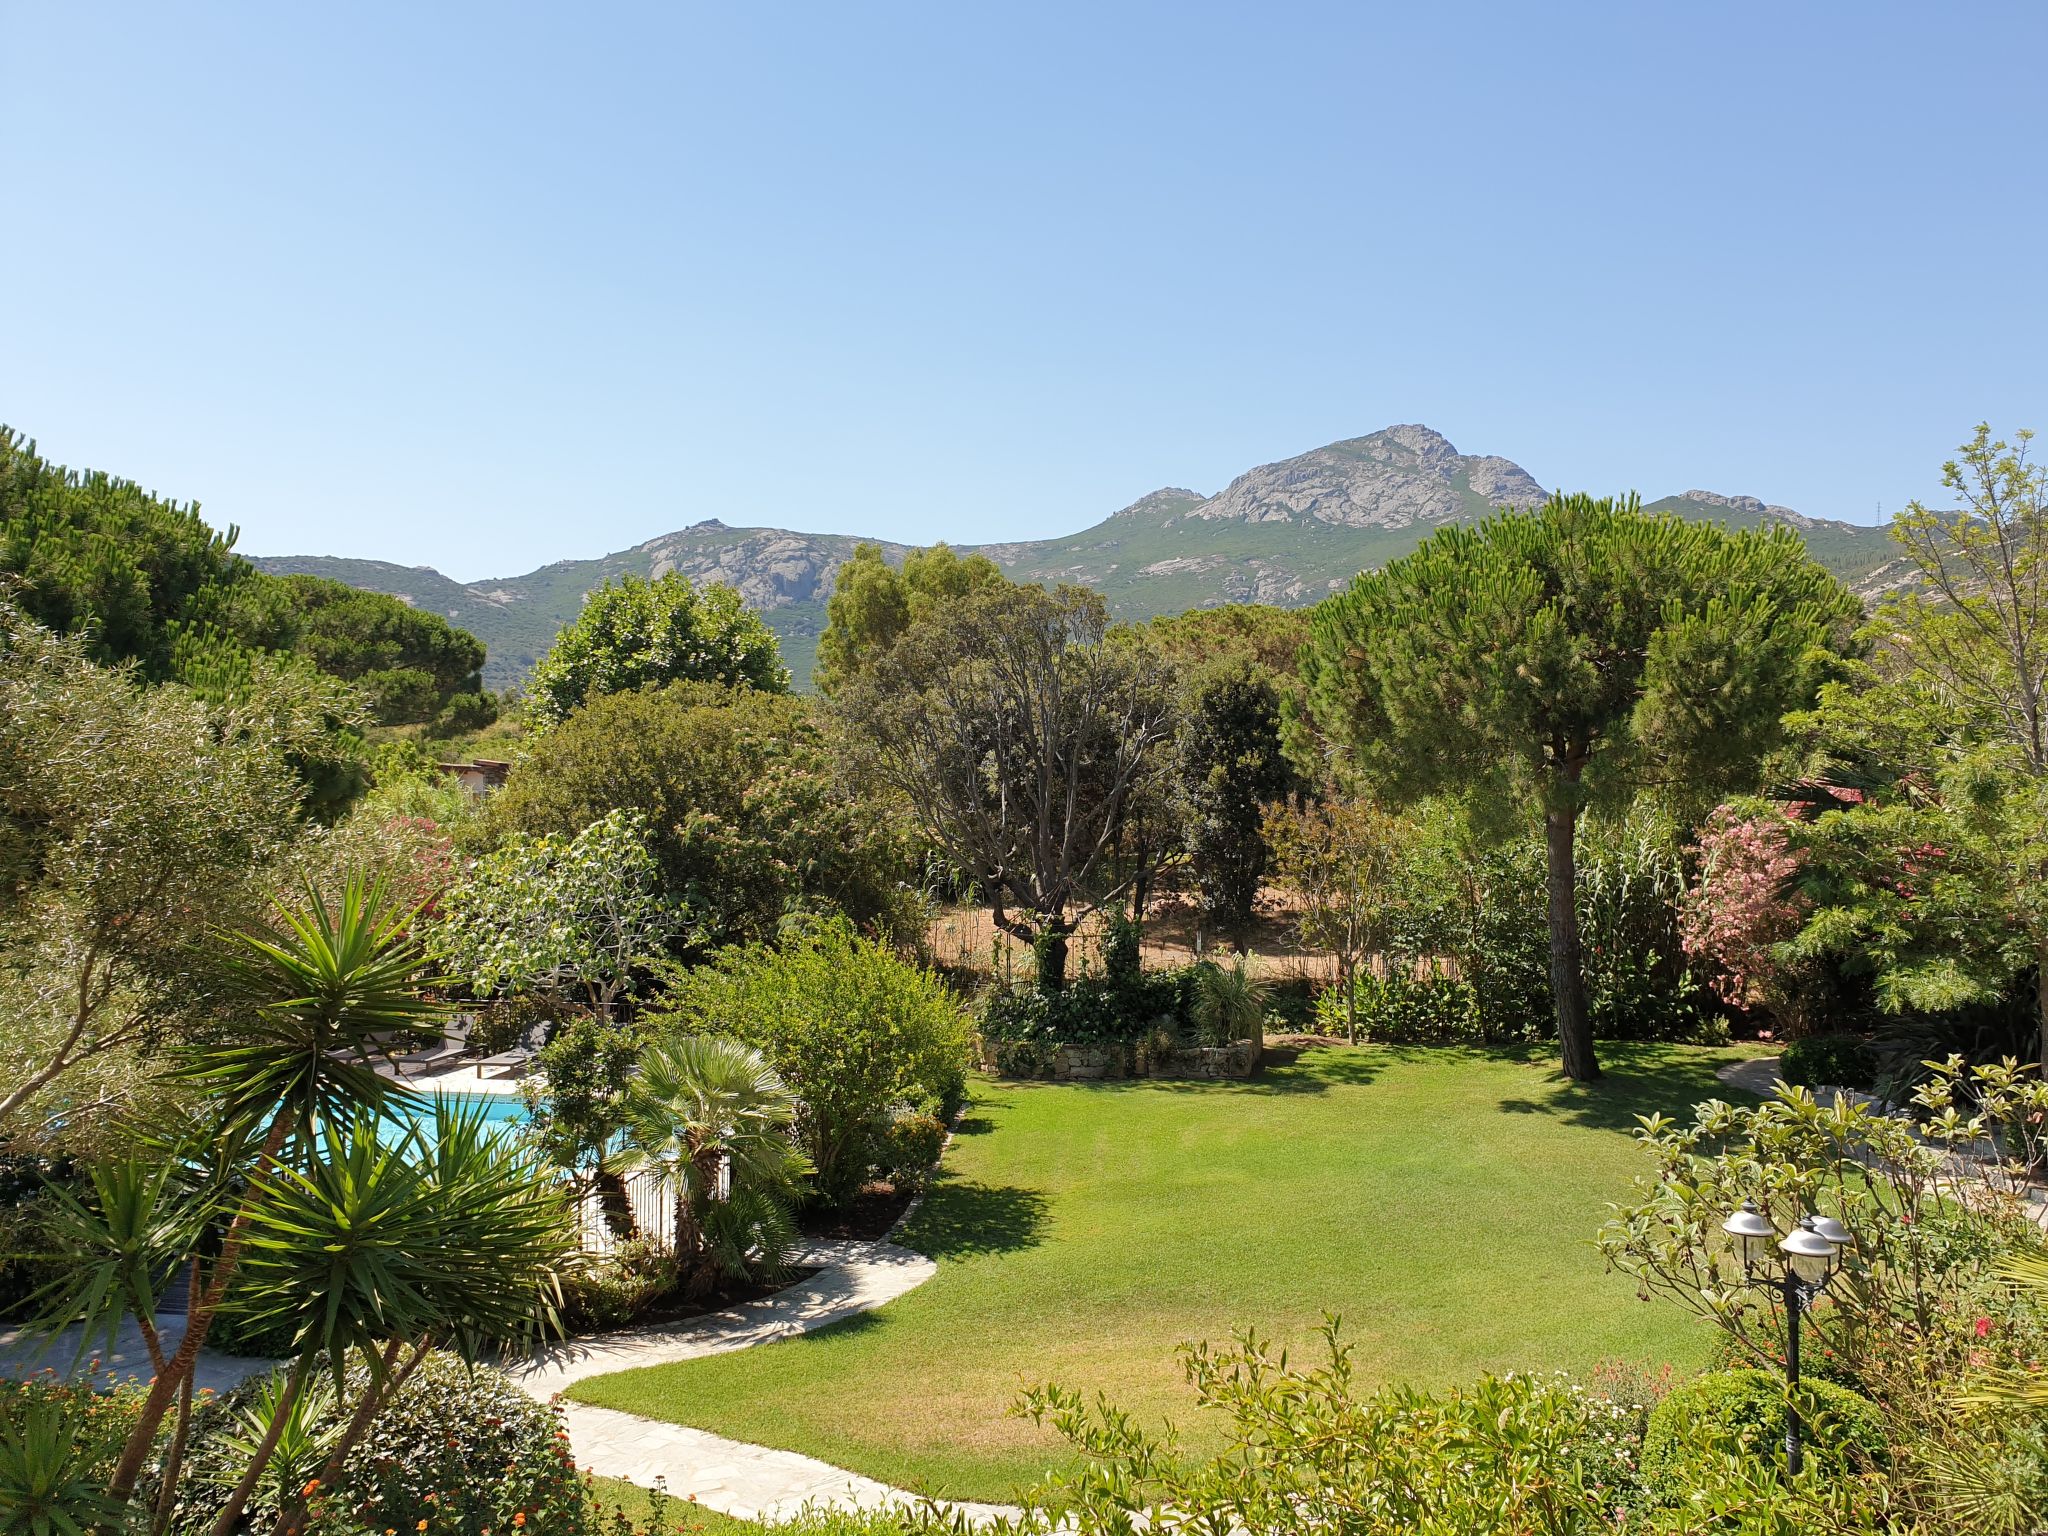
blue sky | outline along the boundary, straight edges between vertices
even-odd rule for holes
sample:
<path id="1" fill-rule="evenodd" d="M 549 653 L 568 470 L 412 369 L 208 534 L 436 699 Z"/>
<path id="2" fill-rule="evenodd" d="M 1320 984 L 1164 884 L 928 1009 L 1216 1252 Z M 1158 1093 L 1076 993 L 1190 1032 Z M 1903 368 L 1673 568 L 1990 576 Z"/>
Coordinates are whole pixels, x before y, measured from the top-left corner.
<path id="1" fill-rule="evenodd" d="M 2045 7 L 1844 4 L 832 6 L 91 5 L 0 0 L 0 135 L 11 174 L 0 266 L 11 318 L 0 338 L 0 415 L 64 462 L 113 469 L 240 525 L 245 552 L 374 556 L 476 578 L 623 547 L 703 517 L 923 541 L 1034 537 L 1077 529 L 1165 483 L 1213 491 L 1245 467 L 1398 421 L 1421 421 L 1567 489 L 1730 490 L 1860 522 L 1938 489 L 1937 467 L 1976 421 L 2048 427 L 2043 335 Z"/>

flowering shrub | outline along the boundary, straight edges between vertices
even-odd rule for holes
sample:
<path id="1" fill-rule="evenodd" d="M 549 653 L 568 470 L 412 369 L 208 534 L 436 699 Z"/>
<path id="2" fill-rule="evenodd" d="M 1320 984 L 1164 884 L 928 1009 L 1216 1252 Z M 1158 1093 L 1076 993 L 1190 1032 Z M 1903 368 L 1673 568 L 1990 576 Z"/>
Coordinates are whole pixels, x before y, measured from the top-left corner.
<path id="1" fill-rule="evenodd" d="M 647 821 L 639 814 L 615 810 L 570 838 L 555 836 L 512 840 L 483 858 L 445 895 L 441 942 L 449 968 L 481 994 L 509 991 L 567 992 L 580 985 L 594 1004 L 607 1005 L 632 989 L 635 972 L 656 958 L 677 920 L 660 893 L 658 868 L 649 847 Z"/>
<path id="2" fill-rule="evenodd" d="M 0 1531 L 42 1533 L 85 1529 L 102 1520 L 119 1522 L 122 1511 L 104 1498 L 106 1480 L 134 1423 L 141 1394 L 135 1387 L 101 1393 L 44 1374 L 17 1381 L 0 1377 Z"/>
<path id="3" fill-rule="evenodd" d="M 1327 1326 L 1328 1363 L 1304 1369 L 1250 1333 L 1230 1347 L 1186 1346 L 1182 1357 L 1199 1406 L 1229 1417 L 1229 1444 L 1214 1460 L 1190 1462 L 1171 1428 L 1156 1438 L 1108 1404 L 1091 1406 L 1075 1393 L 1045 1386 L 1026 1394 L 1025 1412 L 1057 1430 L 1090 1458 L 1078 1473 L 1051 1475 L 1030 1499 L 1024 1530 L 1067 1530 L 1082 1536 L 1149 1529 L 1217 1531 L 1339 1531 L 1367 1536 L 1424 1531 L 1466 1536 L 1507 1531 L 1559 1536 L 1614 1528 L 1616 1513 L 1638 1502 L 1636 1414 L 1560 1376 L 1492 1375 L 1449 1393 L 1427 1393 L 1408 1388 L 1363 1389 L 1333 1323 Z"/>
<path id="4" fill-rule="evenodd" d="M 1725 804 L 1714 811 L 1697 839 L 1700 877 L 1680 902 L 1680 926 L 1687 955 L 1708 971 L 1713 991 L 1731 1006 L 1785 1006 L 1789 979 L 1784 964 L 1774 956 L 1774 947 L 1797 934 L 1809 905 L 1793 883 L 1803 860 L 1792 844 L 1790 825 L 1781 814 L 1746 815 Z"/>
<path id="5" fill-rule="evenodd" d="M 558 1412 L 533 1400 L 500 1373 L 480 1366 L 472 1371 L 453 1358 L 434 1357 L 409 1380 L 349 1457 L 338 1488 L 316 1490 L 311 1505 L 316 1530 L 328 1525 L 385 1536 L 504 1536 L 522 1529 L 543 1536 L 587 1536 L 590 1513 Z M 230 1483 L 241 1470 L 235 1410 L 253 1405 L 266 1383 L 261 1378 L 237 1388 L 194 1419 L 191 1475 L 184 1482 L 173 1530 L 179 1536 L 201 1536 L 209 1530 Z M 268 1530 L 277 1517 L 275 1497 L 267 1490 L 251 1501 L 246 1519 L 249 1529 Z M 365 1385 L 358 1369 L 349 1371 L 348 1389 L 328 1412 L 336 1428 Z"/>

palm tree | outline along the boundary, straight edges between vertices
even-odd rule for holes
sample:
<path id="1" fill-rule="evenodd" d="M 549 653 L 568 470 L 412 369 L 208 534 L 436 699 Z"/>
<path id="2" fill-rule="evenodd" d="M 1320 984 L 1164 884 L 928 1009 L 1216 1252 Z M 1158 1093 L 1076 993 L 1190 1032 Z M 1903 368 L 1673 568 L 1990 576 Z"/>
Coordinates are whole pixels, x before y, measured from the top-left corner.
<path id="1" fill-rule="evenodd" d="M 621 1101 L 622 1146 L 609 1163 L 619 1173 L 655 1171 L 675 1182 L 675 1251 L 683 1260 L 700 1259 L 691 1283 L 703 1289 L 721 1273 L 782 1269 L 795 1240 L 788 1211 L 810 1166 L 793 1138 L 799 1102 L 757 1049 L 724 1037 L 680 1036 L 659 1040 L 642 1052 L 638 1072 Z"/>

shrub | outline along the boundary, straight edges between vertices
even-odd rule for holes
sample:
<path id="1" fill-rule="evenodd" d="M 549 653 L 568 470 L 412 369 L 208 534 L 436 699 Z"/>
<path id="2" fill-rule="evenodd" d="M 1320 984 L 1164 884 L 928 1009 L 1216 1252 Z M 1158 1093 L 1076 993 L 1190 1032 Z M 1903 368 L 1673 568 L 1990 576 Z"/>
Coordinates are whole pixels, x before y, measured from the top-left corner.
<path id="1" fill-rule="evenodd" d="M 1193 968 L 1190 1018 L 1201 1045 L 1222 1046 L 1259 1035 L 1264 1027 L 1265 986 L 1251 977 L 1243 955 L 1229 969 L 1209 961 L 1197 962 Z"/>
<path id="2" fill-rule="evenodd" d="M 814 1168 L 818 1196 L 829 1206 L 851 1199 L 879 1160 L 891 1123 L 903 1108 L 948 1116 L 962 1099 L 967 1061 L 967 1030 L 959 1003 L 935 972 L 901 961 L 887 946 L 861 937 L 844 918 L 831 918 L 789 938 L 780 948 L 751 946 L 724 951 L 711 965 L 676 974 L 664 1009 L 649 1019 L 649 1028 L 736 1037 L 758 1048 L 801 1101 L 797 1135 Z"/>
<path id="3" fill-rule="evenodd" d="M 945 1123 L 929 1113 L 911 1112 L 899 1116 L 891 1123 L 878 1160 L 882 1173 L 898 1188 L 921 1187 L 928 1179 L 943 1150 L 947 1133 Z"/>
<path id="4" fill-rule="evenodd" d="M 1186 1456 L 1178 1440 L 1162 1439 L 1107 1401 L 1090 1403 L 1075 1392 L 1044 1386 L 1027 1393 L 1024 1410 L 1084 1452 L 1089 1464 L 1076 1473 L 1053 1472 L 1029 1497 L 1039 1518 L 1055 1511 L 1061 1528 L 1087 1532 L 1143 1530 L 1343 1531 L 1353 1536 L 1394 1536 L 1423 1531 L 1469 1536 L 1506 1531 L 1561 1534 L 1614 1529 L 1613 1510 L 1636 1501 L 1634 1415 L 1560 1377 L 1490 1376 L 1455 1391 L 1428 1394 L 1408 1387 L 1367 1391 L 1355 1379 L 1348 1350 L 1336 1342 L 1333 1323 L 1329 1362 L 1309 1369 L 1250 1334 L 1233 1347 L 1183 1346 L 1183 1361 L 1199 1407 L 1228 1418 L 1230 1448 L 1210 1461 Z"/>
<path id="5" fill-rule="evenodd" d="M 499 1372 L 437 1356 L 407 1382 L 347 1460 L 338 1487 L 324 1491 L 321 1501 L 344 1528 L 412 1530 L 426 1516 L 433 1536 L 474 1536 L 521 1527 L 581 1536 L 589 1524 L 585 1498 L 557 1412 L 533 1400 Z M 273 1378 L 256 1378 L 202 1408 L 195 1414 L 190 1451 L 191 1473 L 184 1481 L 172 1530 L 179 1536 L 204 1536 L 245 1462 L 237 1448 L 241 1412 L 254 1408 Z M 327 1398 L 316 1434 L 340 1427 L 367 1381 L 360 1367 L 350 1369 L 341 1399 Z M 267 1530 L 278 1514 L 275 1489 L 259 1489 L 244 1519 L 250 1529 Z"/>
<path id="6" fill-rule="evenodd" d="M 104 1521 L 110 1529 L 120 1527 L 122 1512 L 104 1498 L 105 1484 L 135 1421 L 142 1393 L 135 1387 L 103 1393 L 44 1374 L 17 1381 L 0 1377 L 0 1532 L 46 1533 L 90 1529 Z"/>
<path id="7" fill-rule="evenodd" d="M 1806 1087 L 1829 1086 L 1868 1092 L 1873 1087 L 1878 1067 L 1877 1055 L 1866 1042 L 1854 1036 L 1835 1034 L 1804 1037 L 1789 1044 L 1780 1058 L 1780 1072 L 1787 1083 Z"/>
<path id="8" fill-rule="evenodd" d="M 1679 1503 L 1718 1458 L 1729 1455 L 1770 1459 L 1781 1456 L 1786 1429 L 1787 1389 L 1781 1378 L 1761 1370 L 1732 1370 L 1703 1375 L 1668 1395 L 1652 1410 L 1644 1437 L 1640 1468 L 1644 1486 L 1654 1500 Z M 1875 1403 L 1832 1382 L 1803 1378 L 1797 1389 L 1807 1460 L 1824 1476 L 1844 1476 L 1886 1463 L 1889 1455 L 1884 1420 Z"/>
<path id="9" fill-rule="evenodd" d="M 1399 1044 L 1479 1043 L 1487 1040 L 1473 987 L 1460 979 L 1440 976 L 1416 977 L 1398 973 L 1382 977 L 1363 972 L 1353 980 L 1359 1040 Z M 1343 1034 L 1348 1021 L 1342 988 L 1330 988 L 1318 998 L 1316 1008 L 1317 1028 L 1325 1034 Z"/>
<path id="10" fill-rule="evenodd" d="M 645 1307 L 674 1288 L 681 1278 L 682 1264 L 674 1252 L 645 1239 L 633 1239 L 617 1244 L 609 1254 L 590 1257 L 566 1276 L 562 1288 L 561 1313 L 565 1328 L 572 1333 L 602 1332 L 620 1328 L 636 1319 Z"/>

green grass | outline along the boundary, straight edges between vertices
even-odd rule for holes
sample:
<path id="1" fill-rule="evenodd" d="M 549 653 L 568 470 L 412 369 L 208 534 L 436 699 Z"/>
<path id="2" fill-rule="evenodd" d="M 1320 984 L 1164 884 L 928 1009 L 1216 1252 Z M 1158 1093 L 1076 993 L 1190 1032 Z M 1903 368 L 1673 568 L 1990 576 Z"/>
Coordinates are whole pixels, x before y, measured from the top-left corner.
<path id="1" fill-rule="evenodd" d="M 1588 1087 L 1566 1084 L 1548 1058 L 1450 1049 L 1317 1050 L 1248 1084 L 982 1085 L 907 1240 L 940 1261 L 933 1280 L 883 1309 L 818 1333 L 726 1356 L 619 1373 L 579 1383 L 574 1398 L 805 1453 L 900 1485 L 961 1497 L 1000 1498 L 1062 1456 L 1052 1436 L 1005 1412 L 1025 1384 L 1049 1379 L 1110 1395 L 1151 1419 L 1173 1415 L 1200 1448 L 1216 1444 L 1213 1427 L 1193 1422 L 1173 1348 L 1181 1339 L 1223 1339 L 1244 1324 L 1301 1345 L 1328 1310 L 1340 1313 L 1367 1377 L 1437 1386 L 1505 1368 L 1588 1368 L 1607 1358 L 1701 1364 L 1708 1340 L 1676 1309 L 1638 1303 L 1625 1279 L 1604 1274 L 1590 1238 L 1648 1161 L 1629 1133 L 1639 1112 L 1674 1111 L 1725 1092 L 1712 1071 L 1735 1053 L 1678 1047 L 1607 1045 L 1608 1078 Z"/>
<path id="2" fill-rule="evenodd" d="M 760 1523 L 725 1515 L 671 1496 L 658 1503 L 651 1493 L 626 1480 L 593 1477 L 596 1510 L 605 1523 L 598 1528 L 610 1536 L 615 1518 L 622 1516 L 639 1536 L 758 1536 L 770 1529 Z"/>

